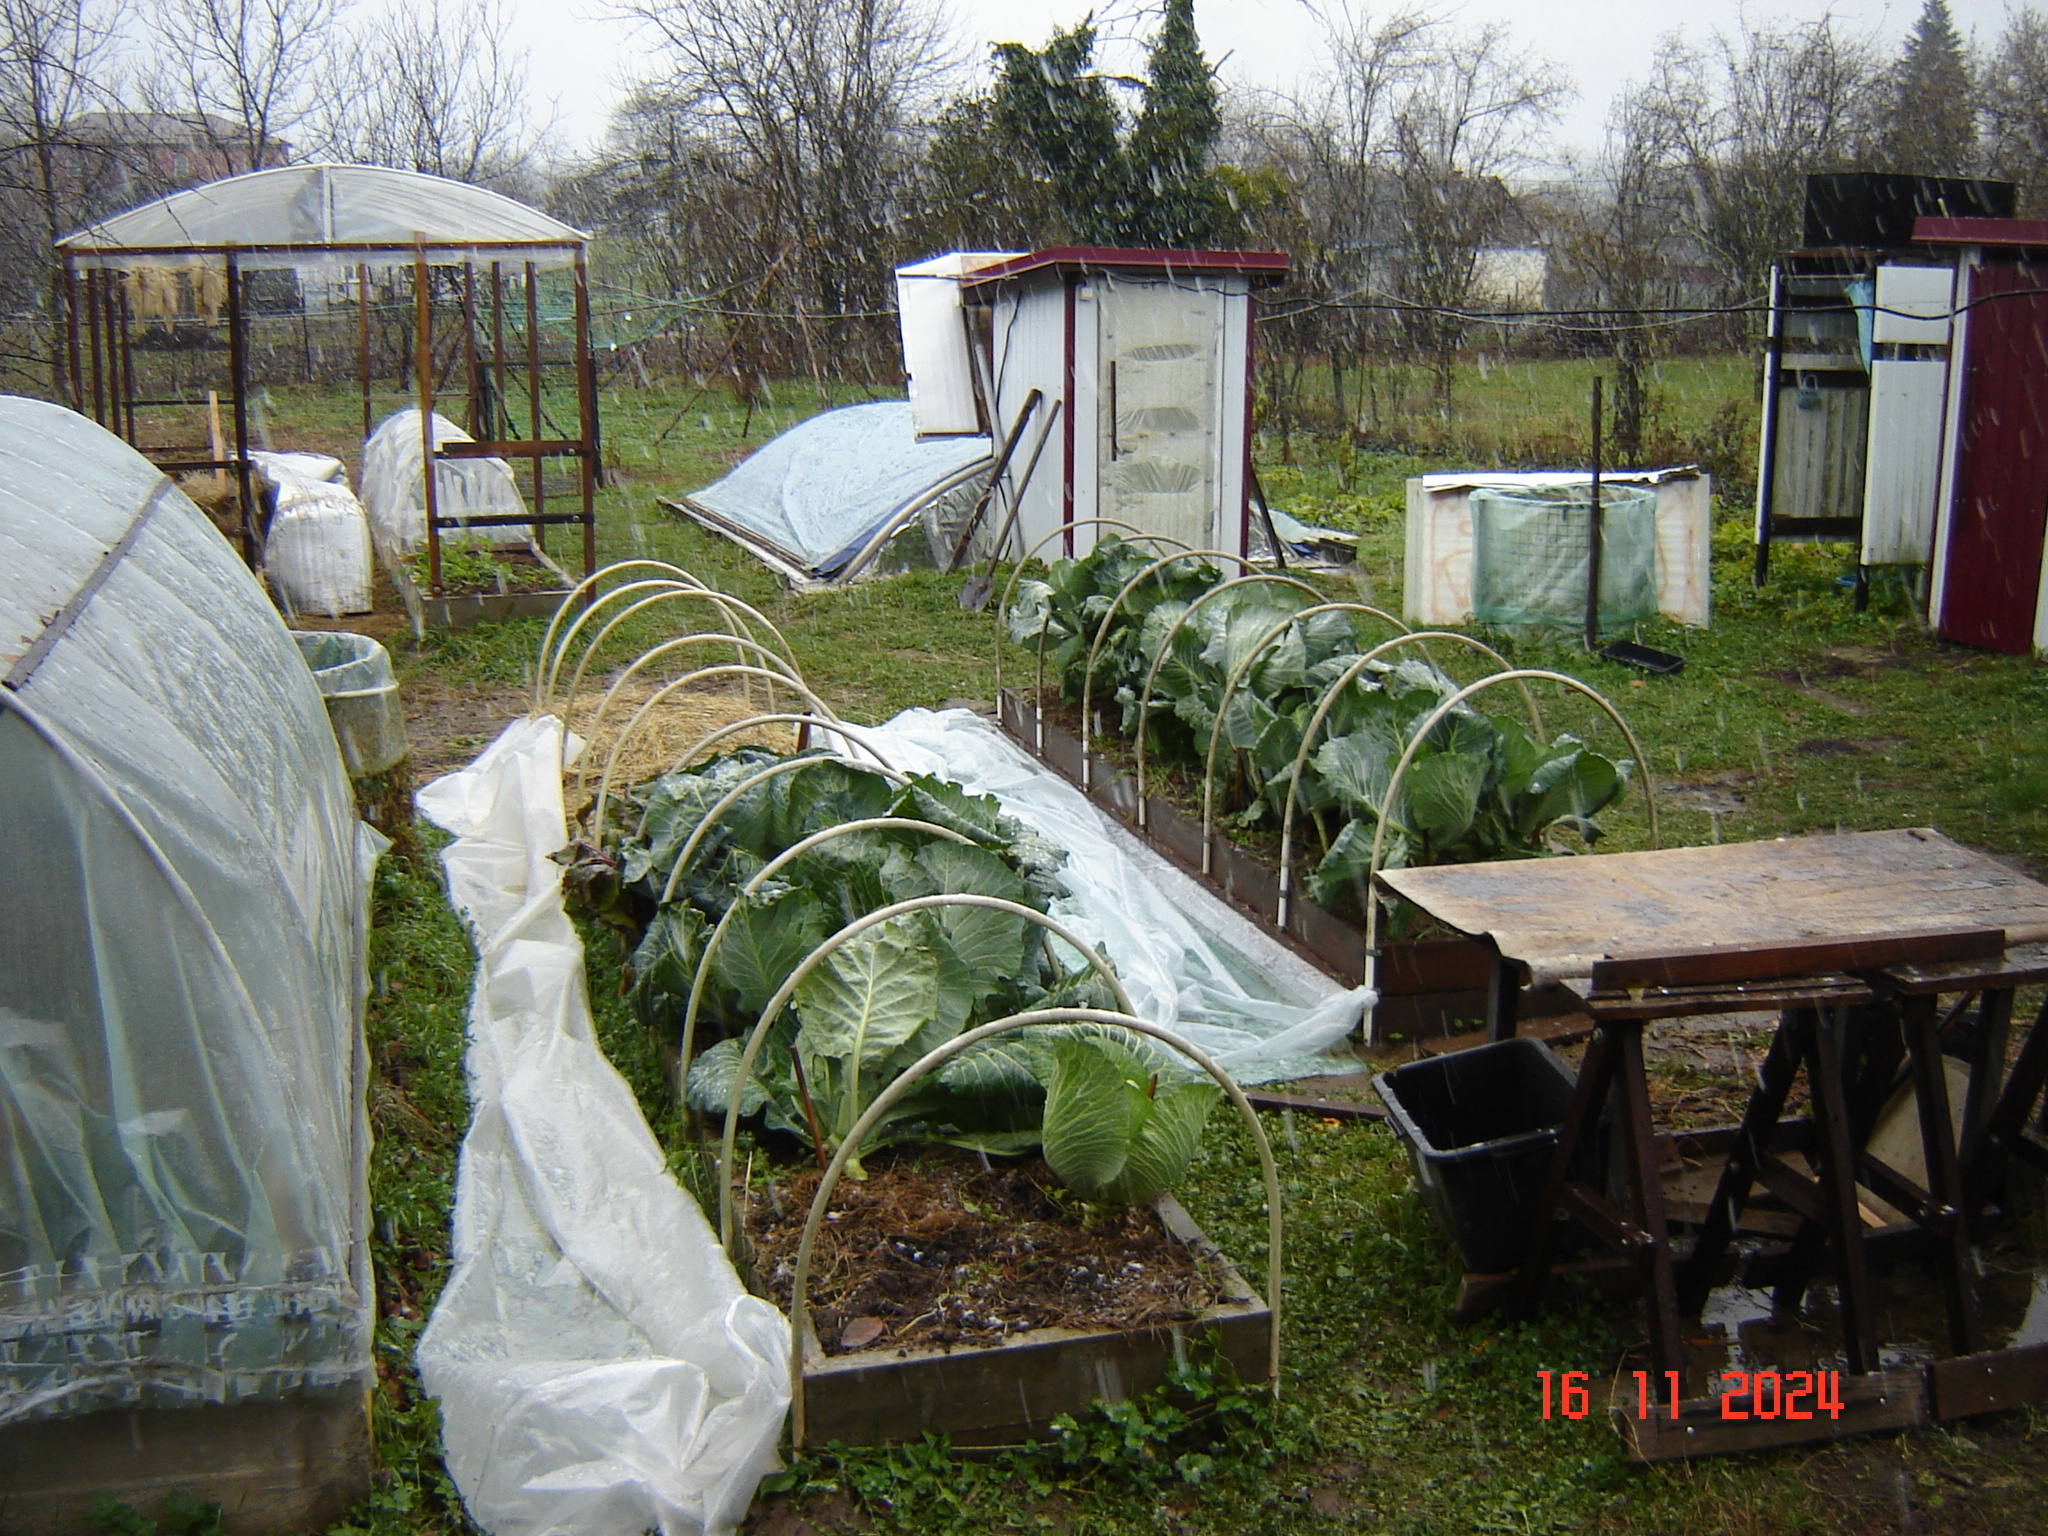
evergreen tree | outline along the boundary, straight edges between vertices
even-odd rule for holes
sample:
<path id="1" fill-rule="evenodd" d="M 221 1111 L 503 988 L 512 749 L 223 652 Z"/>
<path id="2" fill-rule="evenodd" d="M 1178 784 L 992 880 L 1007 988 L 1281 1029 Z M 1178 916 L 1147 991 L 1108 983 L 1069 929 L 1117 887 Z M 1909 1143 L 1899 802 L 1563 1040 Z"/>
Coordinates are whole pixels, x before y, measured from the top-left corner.
<path id="1" fill-rule="evenodd" d="M 1881 157 L 1890 170 L 1920 174 L 1967 175 L 1978 169 L 1977 85 L 1970 53 L 1955 27 L 1945 0 L 1927 0 L 1890 75 L 1889 119 L 1882 129 Z"/>
<path id="2" fill-rule="evenodd" d="M 997 132 L 1041 163 L 1076 238 L 1092 244 L 1183 249 L 1218 244 L 1237 236 L 1239 222 L 1228 194 L 1209 162 L 1220 128 L 1216 86 L 1193 23 L 1193 0 L 1167 0 L 1164 19 L 1149 54 L 1141 108 L 1128 128 L 1094 62 L 1095 31 L 1090 20 L 1054 35 L 1042 50 L 1008 42 L 995 47 L 1001 74 L 994 94 Z"/>

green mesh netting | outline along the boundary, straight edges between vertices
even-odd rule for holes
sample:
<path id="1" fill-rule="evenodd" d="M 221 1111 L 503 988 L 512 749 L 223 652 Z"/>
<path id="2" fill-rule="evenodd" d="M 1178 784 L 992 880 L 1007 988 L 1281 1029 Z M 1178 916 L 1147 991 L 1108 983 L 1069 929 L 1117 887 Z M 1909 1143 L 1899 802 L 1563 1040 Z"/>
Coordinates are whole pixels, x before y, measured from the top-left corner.
<path id="1" fill-rule="evenodd" d="M 1469 497 L 1474 532 L 1473 605 L 1477 621 L 1505 625 L 1577 626 L 1584 624 L 1590 517 L 1590 489 L 1582 486 L 1554 488 L 1478 488 Z M 1602 485 L 1602 553 L 1599 589 L 1599 620 L 1604 627 L 1656 616 L 1655 547 L 1656 492 L 1642 486 Z"/>

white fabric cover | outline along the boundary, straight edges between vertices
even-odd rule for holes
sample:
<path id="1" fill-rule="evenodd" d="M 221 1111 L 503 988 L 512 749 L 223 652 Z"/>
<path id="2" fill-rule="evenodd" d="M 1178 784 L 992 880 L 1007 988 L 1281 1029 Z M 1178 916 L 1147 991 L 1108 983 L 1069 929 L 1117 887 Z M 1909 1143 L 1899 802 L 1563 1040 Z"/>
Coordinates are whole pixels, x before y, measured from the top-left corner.
<path id="1" fill-rule="evenodd" d="M 969 711 L 912 709 L 862 737 L 899 771 L 935 773 L 977 794 L 994 794 L 1006 810 L 1068 852 L 1061 874 L 1073 894 L 1053 904 L 1052 914 L 1109 955 L 1139 1014 L 1209 1053 L 1242 1084 L 1359 1070 L 1356 1059 L 1323 1055 L 1350 1035 L 1378 994 L 1366 987 L 1344 990 L 1238 917 L 1224 903 L 1121 832 L 1079 791 L 1010 742 L 992 724 Z"/>
<path id="2" fill-rule="evenodd" d="M 361 488 L 373 538 L 396 558 L 420 548 L 426 541 L 422 438 L 418 408 L 407 408 L 384 419 L 366 442 L 362 463 Z M 510 466 L 503 458 L 436 460 L 436 494 L 438 515 L 449 518 L 514 515 L 528 511 Z M 522 543 L 531 537 L 531 525 L 490 525 L 468 533 L 455 529 L 443 529 L 443 545 L 464 541 L 502 545 Z M 436 413 L 432 421 L 436 450 L 447 444 L 472 441 L 469 434 Z"/>
<path id="3" fill-rule="evenodd" d="M 278 615 L 234 549 L 155 467 L 109 432 L 56 405 L 0 396 L 0 675 L 15 674 L 0 695 L 0 1424 L 109 1409 L 235 1402 L 323 1388 L 359 1394 L 371 1385 L 363 999 L 368 877 L 378 840 L 360 822 L 319 693 Z M 27 659 L 52 616 L 75 598 L 148 507 L 133 543 L 31 671 Z"/>
<path id="4" fill-rule="evenodd" d="M 291 612 L 336 617 L 372 609 L 372 549 L 368 521 L 363 505 L 340 479 L 340 461 L 318 455 L 251 453 L 257 470 L 277 488 L 275 510 L 264 545 L 265 572 Z"/>
<path id="5" fill-rule="evenodd" d="M 417 236 L 430 244 L 459 245 L 474 242 L 544 242 L 558 249 L 510 253 L 510 259 L 551 267 L 570 263 L 585 234 L 528 206 L 484 188 L 416 172 L 364 165 L 312 164 L 259 170 L 168 194 L 74 232 L 59 242 L 59 247 L 112 247 L 316 245 L 380 246 L 377 252 L 346 251 L 344 261 L 410 260 Z M 219 258 L 153 254 L 129 259 L 158 267 Z M 244 259 L 262 268 L 294 265 L 292 256 L 266 253 Z M 331 254 L 311 250 L 297 264 L 324 270 L 337 259 Z M 477 260 L 507 257 L 508 253 L 480 249 L 469 253 Z M 436 263 L 457 259 L 461 253 L 433 252 Z"/>
<path id="6" fill-rule="evenodd" d="M 760 1477 L 778 1465 L 775 1447 L 788 1404 L 789 1326 L 773 1305 L 746 1293 L 699 1208 L 672 1176 L 629 1088 L 595 1042 L 585 986 L 583 948 L 561 900 L 560 869 L 547 856 L 568 842 L 560 782 L 561 724 L 551 716 L 515 722 L 470 766 L 419 791 L 419 809 L 458 838 L 443 854 L 452 899 L 470 926 L 479 955 L 466 1058 L 475 1113 L 457 1167 L 453 1271 L 417 1348 L 422 1380 L 441 1406 L 446 1461 L 473 1518 L 493 1536 L 628 1536 L 730 1531 L 743 1516 Z"/>

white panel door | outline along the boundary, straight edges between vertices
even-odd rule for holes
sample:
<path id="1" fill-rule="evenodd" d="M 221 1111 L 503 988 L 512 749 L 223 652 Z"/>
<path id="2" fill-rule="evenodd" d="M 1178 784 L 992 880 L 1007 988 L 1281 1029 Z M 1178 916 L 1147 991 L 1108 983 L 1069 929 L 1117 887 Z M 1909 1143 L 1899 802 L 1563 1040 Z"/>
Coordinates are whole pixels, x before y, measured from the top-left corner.
<path id="1" fill-rule="evenodd" d="M 1868 449 L 1864 492 L 1862 565 L 1925 564 L 1930 560 L 1939 474 L 1944 382 L 1948 366 L 1945 359 L 1877 360 L 1871 366 Z"/>
<path id="2" fill-rule="evenodd" d="M 1181 281 L 1137 282 L 1098 278 L 1094 285 L 1098 320 L 1097 515 L 1119 519 L 1199 548 L 1215 544 L 1219 494 L 1220 408 L 1219 380 L 1226 296 L 1215 289 Z"/>

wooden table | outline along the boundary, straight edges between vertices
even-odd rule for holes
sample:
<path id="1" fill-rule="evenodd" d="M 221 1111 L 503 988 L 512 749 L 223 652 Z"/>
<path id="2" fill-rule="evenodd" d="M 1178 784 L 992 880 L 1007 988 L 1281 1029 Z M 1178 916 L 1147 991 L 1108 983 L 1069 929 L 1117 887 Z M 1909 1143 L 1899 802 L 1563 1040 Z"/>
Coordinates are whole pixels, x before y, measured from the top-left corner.
<path id="1" fill-rule="evenodd" d="M 1742 1203 L 1759 1182 L 1801 1215 L 1801 1231 L 1780 1262 L 1779 1294 L 1796 1304 L 1813 1264 L 1829 1258 L 1842 1279 L 1845 1354 L 1852 1374 L 1876 1371 L 1879 1359 L 1856 1186 L 1868 1183 L 1910 1216 L 1901 1233 L 1931 1253 L 1946 1295 L 1954 1354 L 1976 1361 L 1982 1348 L 1967 1282 L 1967 1222 L 1990 1198 L 2005 1159 L 2030 1152 L 2024 1122 L 2048 1081 L 2048 1013 L 2030 1036 L 2009 1081 L 2001 1081 L 2013 989 L 2048 977 L 2048 888 L 1928 828 L 1672 850 L 1384 871 L 1379 886 L 1460 932 L 1492 941 L 1498 956 L 1487 1032 L 1498 1040 L 1514 1033 L 1514 995 L 1524 982 L 1560 982 L 1581 995 L 1596 1024 L 1523 1262 L 1512 1282 L 1490 1287 L 1522 1316 L 1539 1307 L 1550 1280 L 1554 1215 L 1567 1216 L 1622 1258 L 1650 1303 L 1651 1351 L 1659 1374 L 1684 1371 L 1681 1317 L 1696 1312 L 1721 1270 Z M 1781 1024 L 1742 1125 L 1731 1130 L 1729 1160 L 1693 1255 L 1680 1267 L 1670 1253 L 1643 1063 L 1641 1030 L 1654 1019 L 1781 1009 Z M 1925 1130 L 1930 1189 L 1919 1189 L 1865 1151 L 1871 1125 L 1906 1061 Z M 1949 1137 L 1939 993 L 1970 993 L 1982 998 L 1961 1157 Z M 1772 1151 L 1790 1083 L 1803 1069 L 1811 1091 L 1811 1122 L 1800 1124 L 1813 1172 L 1802 1173 Z M 1602 1182 L 1587 1174 L 1584 1155 L 1611 1103 L 1613 1174 Z M 1867 1052 L 1861 1025 L 1897 1045 Z"/>

